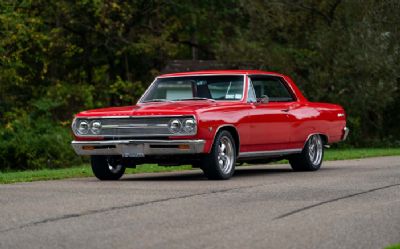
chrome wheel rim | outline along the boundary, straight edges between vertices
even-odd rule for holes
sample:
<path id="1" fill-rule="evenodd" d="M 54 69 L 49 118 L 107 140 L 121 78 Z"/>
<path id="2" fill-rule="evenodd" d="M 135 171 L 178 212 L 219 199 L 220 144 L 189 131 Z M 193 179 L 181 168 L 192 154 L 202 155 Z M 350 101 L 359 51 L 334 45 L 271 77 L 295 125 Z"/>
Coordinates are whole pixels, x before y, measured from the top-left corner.
<path id="1" fill-rule="evenodd" d="M 313 135 L 309 140 L 308 146 L 308 150 L 309 158 L 312 164 L 314 165 L 318 165 L 321 163 L 323 151 L 323 146 L 321 138 L 317 135 Z"/>
<path id="2" fill-rule="evenodd" d="M 113 158 L 108 158 L 107 160 L 107 164 L 108 168 L 111 173 L 116 174 L 120 172 L 122 168 L 122 164 L 116 160 L 112 159 Z"/>
<path id="3" fill-rule="evenodd" d="M 218 147 L 218 157 L 217 159 L 220 170 L 225 174 L 229 174 L 231 171 L 233 166 L 234 158 L 234 153 L 233 146 L 231 141 L 228 137 L 224 136 L 220 140 Z"/>

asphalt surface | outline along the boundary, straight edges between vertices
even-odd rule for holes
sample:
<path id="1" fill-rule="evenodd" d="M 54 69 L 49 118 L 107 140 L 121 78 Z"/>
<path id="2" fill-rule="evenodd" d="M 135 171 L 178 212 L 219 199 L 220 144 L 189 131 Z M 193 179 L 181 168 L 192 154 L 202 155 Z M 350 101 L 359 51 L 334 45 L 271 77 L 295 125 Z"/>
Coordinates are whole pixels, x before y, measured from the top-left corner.
<path id="1" fill-rule="evenodd" d="M 93 178 L 0 185 L 0 248 L 218 248 L 364 248 L 383 248 L 388 245 L 400 242 L 400 156 L 357 160 L 325 162 L 320 171 L 308 173 L 293 173 L 288 165 L 268 165 L 237 168 L 235 176 L 230 181 L 207 181 L 198 170 L 182 172 L 133 175 L 126 175 L 119 182 L 101 182 Z"/>

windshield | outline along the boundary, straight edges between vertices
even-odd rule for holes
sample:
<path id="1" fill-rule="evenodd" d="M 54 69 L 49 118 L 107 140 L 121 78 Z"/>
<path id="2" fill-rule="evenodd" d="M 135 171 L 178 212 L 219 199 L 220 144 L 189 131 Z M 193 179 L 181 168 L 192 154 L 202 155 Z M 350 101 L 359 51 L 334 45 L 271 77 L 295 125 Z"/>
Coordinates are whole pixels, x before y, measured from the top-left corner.
<path id="1" fill-rule="evenodd" d="M 243 95 L 244 76 L 193 76 L 181 77 L 159 78 L 152 84 L 150 89 L 140 102 L 153 102 L 174 101 L 197 100 L 211 99 L 212 100 L 235 101 L 242 99 Z"/>

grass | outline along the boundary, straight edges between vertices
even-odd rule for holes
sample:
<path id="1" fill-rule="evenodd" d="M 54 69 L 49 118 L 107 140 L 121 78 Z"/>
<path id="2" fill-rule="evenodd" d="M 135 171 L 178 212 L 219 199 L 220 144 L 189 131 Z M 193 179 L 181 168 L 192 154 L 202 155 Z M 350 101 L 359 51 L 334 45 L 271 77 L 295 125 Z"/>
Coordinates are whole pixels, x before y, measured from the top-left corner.
<path id="1" fill-rule="evenodd" d="M 385 247 L 385 249 L 400 249 L 400 244 L 396 244 L 394 245 L 390 245 L 392 246 Z"/>
<path id="2" fill-rule="evenodd" d="M 4 172 L 0 172 L 0 184 L 4 184 L 20 182 L 28 182 L 42 180 L 51 180 L 71 178 L 86 177 L 93 176 L 90 167 L 87 165 L 81 165 L 83 166 L 61 169 L 48 169 L 24 171 Z M 371 157 L 388 156 L 400 155 L 400 148 L 367 148 L 363 149 L 327 149 L 323 160 L 336 160 L 355 159 Z M 151 164 L 137 166 L 137 169 L 127 169 L 125 173 L 130 174 L 150 172 L 161 172 L 178 171 L 191 169 L 191 166 L 164 167 Z"/>
<path id="3" fill-rule="evenodd" d="M 52 169 L 32 170 L 24 171 L 4 172 L 0 172 L 0 184 L 6 184 L 20 182 L 29 182 L 43 180 L 55 180 L 59 179 L 74 178 L 87 177 L 94 176 L 89 165 L 81 165 L 83 166 L 69 168 L 59 169 Z M 184 166 L 168 167 L 158 166 L 154 164 L 148 164 L 144 165 L 140 165 L 135 169 L 126 169 L 126 174 L 131 174 L 151 172 L 168 172 L 173 171 L 186 170 L 191 169 L 191 166 Z"/>
<path id="4" fill-rule="evenodd" d="M 329 149 L 325 150 L 324 160 L 332 161 L 335 160 L 360 159 L 363 158 L 374 157 L 389 156 L 393 156 L 400 155 L 400 148 L 356 148 L 354 149 Z"/>

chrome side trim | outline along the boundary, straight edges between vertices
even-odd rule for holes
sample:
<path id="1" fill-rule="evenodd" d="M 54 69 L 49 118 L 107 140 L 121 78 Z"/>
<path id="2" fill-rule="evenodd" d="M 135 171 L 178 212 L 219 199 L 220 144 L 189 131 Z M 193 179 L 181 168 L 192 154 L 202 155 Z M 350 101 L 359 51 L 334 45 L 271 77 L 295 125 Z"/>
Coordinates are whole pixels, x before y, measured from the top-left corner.
<path id="1" fill-rule="evenodd" d="M 143 157 L 147 155 L 158 155 L 193 154 L 203 153 L 205 142 L 205 140 L 105 140 L 100 141 L 72 141 L 71 144 L 73 148 L 78 155 L 120 155 L 124 157 Z M 178 146 L 183 144 L 189 147 L 182 149 L 172 146 Z M 94 147 L 89 149 L 84 147 Z"/>
<path id="2" fill-rule="evenodd" d="M 276 156 L 280 156 L 292 154 L 296 154 L 301 152 L 302 150 L 302 148 L 297 148 L 299 149 L 295 149 L 277 150 L 265 151 L 247 152 L 243 152 L 239 154 L 238 158 L 260 157 Z"/>

